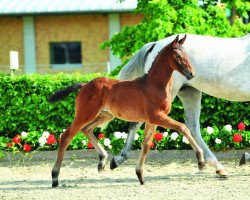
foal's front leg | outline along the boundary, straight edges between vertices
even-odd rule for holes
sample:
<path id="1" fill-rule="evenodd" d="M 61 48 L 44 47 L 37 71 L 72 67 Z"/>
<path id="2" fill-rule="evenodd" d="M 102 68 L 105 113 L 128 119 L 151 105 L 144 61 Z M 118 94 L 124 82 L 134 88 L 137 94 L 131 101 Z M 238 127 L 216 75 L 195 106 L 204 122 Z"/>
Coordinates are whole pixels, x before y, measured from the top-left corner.
<path id="1" fill-rule="evenodd" d="M 203 169 L 205 165 L 204 155 L 203 154 L 203 150 L 201 149 L 193 138 L 190 131 L 185 124 L 176 121 L 169 117 L 164 115 L 165 114 L 158 113 L 157 115 L 153 116 L 150 120 L 151 123 L 156 124 L 165 128 L 169 128 L 178 131 L 178 132 L 183 134 L 188 140 L 190 144 L 195 152 L 196 156 L 198 160 L 198 165 L 199 169 Z"/>
<path id="2" fill-rule="evenodd" d="M 144 165 L 146 157 L 150 149 L 152 142 L 155 131 L 157 126 L 156 125 L 152 125 L 147 123 L 145 123 L 145 127 L 144 138 L 142 146 L 141 154 L 140 155 L 136 169 L 136 173 L 139 180 L 142 186 L 145 183 L 144 178 Z"/>
<path id="3" fill-rule="evenodd" d="M 112 120 L 114 117 L 113 115 L 106 111 L 102 111 L 95 119 L 95 120 L 83 128 L 82 127 L 82 131 L 88 139 L 93 145 L 98 153 L 99 157 L 98 171 L 101 172 L 105 167 L 107 161 L 108 155 L 106 151 L 98 141 L 94 135 L 93 132 L 94 128 L 106 123 Z"/>

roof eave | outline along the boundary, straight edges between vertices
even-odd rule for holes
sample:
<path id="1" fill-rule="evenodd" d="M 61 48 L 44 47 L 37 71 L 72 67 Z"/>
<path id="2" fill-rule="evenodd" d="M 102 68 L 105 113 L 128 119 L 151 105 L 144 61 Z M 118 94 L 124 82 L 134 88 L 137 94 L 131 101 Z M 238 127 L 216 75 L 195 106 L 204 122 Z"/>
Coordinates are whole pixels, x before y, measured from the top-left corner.
<path id="1" fill-rule="evenodd" d="M 44 15 L 58 15 L 75 14 L 101 14 L 118 13 L 131 13 L 135 10 L 127 9 L 122 9 L 120 10 L 107 10 L 89 11 L 71 11 L 53 12 L 31 12 L 25 13 L 27 12 L 23 12 L 13 13 L 15 12 L 7 13 L 0 13 L 0 16 L 27 16 Z"/>

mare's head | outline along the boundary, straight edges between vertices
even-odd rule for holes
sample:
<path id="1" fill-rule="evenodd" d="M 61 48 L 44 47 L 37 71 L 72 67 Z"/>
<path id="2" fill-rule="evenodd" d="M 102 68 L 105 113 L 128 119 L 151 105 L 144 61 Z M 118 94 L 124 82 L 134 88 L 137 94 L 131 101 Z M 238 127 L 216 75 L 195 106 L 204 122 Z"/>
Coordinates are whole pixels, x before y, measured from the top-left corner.
<path id="1" fill-rule="evenodd" d="M 195 73 L 191 63 L 186 53 L 183 49 L 182 45 L 185 41 L 186 37 L 186 35 L 181 39 L 179 41 L 179 35 L 178 35 L 173 42 L 171 42 L 169 46 L 170 50 L 169 52 L 170 54 L 170 64 L 173 70 L 176 70 L 186 77 L 189 80 L 194 77 Z"/>

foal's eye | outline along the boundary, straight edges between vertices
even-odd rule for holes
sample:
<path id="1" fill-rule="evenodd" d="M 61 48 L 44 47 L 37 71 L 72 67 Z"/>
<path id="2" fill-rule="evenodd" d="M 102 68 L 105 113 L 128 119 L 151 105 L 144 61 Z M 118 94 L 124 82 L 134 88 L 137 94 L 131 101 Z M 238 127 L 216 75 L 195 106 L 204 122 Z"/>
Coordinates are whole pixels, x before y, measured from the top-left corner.
<path id="1" fill-rule="evenodd" d="M 180 59 L 181 58 L 179 54 L 177 53 L 175 54 L 177 59 Z"/>

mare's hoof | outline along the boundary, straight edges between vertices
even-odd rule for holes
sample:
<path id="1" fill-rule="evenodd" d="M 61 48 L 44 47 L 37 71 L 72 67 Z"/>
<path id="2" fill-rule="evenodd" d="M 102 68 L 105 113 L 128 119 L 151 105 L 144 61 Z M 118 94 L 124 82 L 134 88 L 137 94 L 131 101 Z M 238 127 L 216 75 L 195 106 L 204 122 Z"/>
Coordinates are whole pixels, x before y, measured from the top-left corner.
<path id="1" fill-rule="evenodd" d="M 229 175 L 228 172 L 224 169 L 220 169 L 222 170 L 218 170 L 217 169 L 216 174 L 219 175 L 219 178 L 226 179 L 227 179 Z"/>
<path id="2" fill-rule="evenodd" d="M 115 160 L 114 157 L 113 157 L 110 163 L 110 169 L 112 170 L 118 167 L 116 163 L 115 164 Z"/>
<path id="3" fill-rule="evenodd" d="M 244 165 L 242 164 L 246 164 L 246 153 L 244 153 L 241 157 L 240 159 L 239 166 Z"/>
<path id="4" fill-rule="evenodd" d="M 203 170 L 205 166 L 205 162 L 198 162 L 198 166 L 199 170 Z"/>

